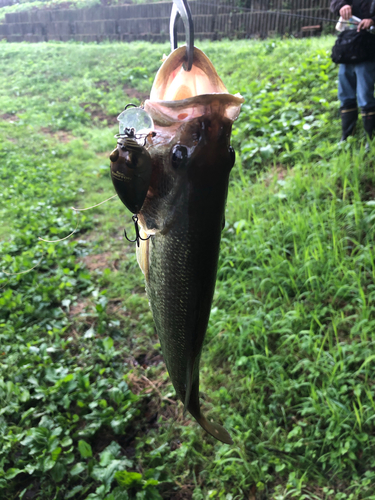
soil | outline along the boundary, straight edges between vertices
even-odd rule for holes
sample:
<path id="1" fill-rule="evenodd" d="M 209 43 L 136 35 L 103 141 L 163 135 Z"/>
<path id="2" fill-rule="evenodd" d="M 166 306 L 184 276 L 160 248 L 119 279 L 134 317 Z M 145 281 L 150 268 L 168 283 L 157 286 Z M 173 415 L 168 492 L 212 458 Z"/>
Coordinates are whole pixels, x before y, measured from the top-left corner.
<path id="1" fill-rule="evenodd" d="M 4 113 L 6 114 L 0 114 L 0 120 L 9 121 L 15 122 L 16 121 L 19 119 L 17 115 L 12 114 L 8 113 Z"/>
<path id="2" fill-rule="evenodd" d="M 112 252 L 105 252 L 105 253 L 94 255 L 89 255 L 81 260 L 85 265 L 89 271 L 102 270 L 107 268 L 115 270 L 115 261 L 113 258 Z"/>
<path id="3" fill-rule="evenodd" d="M 269 174 L 265 180 L 266 186 L 269 186 L 272 181 L 273 180 L 275 175 L 277 175 L 278 180 L 284 180 L 288 174 L 288 169 L 284 166 L 281 164 L 277 164 L 275 167 L 270 170 Z"/>
<path id="4" fill-rule="evenodd" d="M 88 299 L 80 301 L 75 305 L 71 306 L 69 310 L 69 314 L 70 318 L 72 318 L 79 315 L 83 313 L 89 305 L 90 303 Z"/>
<path id="5" fill-rule="evenodd" d="M 124 87 L 123 89 L 125 94 L 130 98 L 136 98 L 141 101 L 142 104 L 146 99 L 150 98 L 149 97 L 149 93 L 141 92 L 133 88 L 128 87 Z"/>
<path id="6" fill-rule="evenodd" d="M 48 135 L 55 138 L 58 142 L 63 143 L 67 143 L 74 139 L 73 135 L 67 132 L 62 130 L 54 131 L 49 127 L 41 127 L 41 130 L 43 134 Z"/>

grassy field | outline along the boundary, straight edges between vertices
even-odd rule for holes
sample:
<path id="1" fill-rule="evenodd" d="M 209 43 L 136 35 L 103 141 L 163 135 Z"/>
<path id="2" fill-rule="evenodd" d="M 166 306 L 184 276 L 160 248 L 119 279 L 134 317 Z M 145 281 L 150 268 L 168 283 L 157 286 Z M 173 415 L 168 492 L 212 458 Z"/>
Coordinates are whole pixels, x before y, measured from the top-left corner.
<path id="1" fill-rule="evenodd" d="M 333 38 L 197 43 L 213 61 L 230 92 L 241 92 L 247 100 L 232 136 L 238 159 L 232 173 L 215 296 L 201 366 L 204 411 L 230 429 L 235 445 L 220 445 L 182 414 L 164 366 L 133 245 L 123 239 L 124 226 L 131 231 L 131 216 L 117 199 L 77 215 L 70 207 L 89 207 L 112 196 L 108 155 L 115 145 L 116 117 L 128 102 L 140 103 L 147 97 L 167 44 L 0 44 L 0 351 L 0 499 L 187 500 L 375 499 L 375 376 L 375 303 L 374 262 L 375 177 L 373 152 L 365 156 L 362 125 L 346 145 L 339 145 L 338 104 L 336 100 L 337 70 L 328 57 Z M 72 238 L 55 244 L 38 241 L 63 239 L 78 226 Z M 38 264 L 33 272 L 11 276 L 5 273 L 20 273 Z"/>

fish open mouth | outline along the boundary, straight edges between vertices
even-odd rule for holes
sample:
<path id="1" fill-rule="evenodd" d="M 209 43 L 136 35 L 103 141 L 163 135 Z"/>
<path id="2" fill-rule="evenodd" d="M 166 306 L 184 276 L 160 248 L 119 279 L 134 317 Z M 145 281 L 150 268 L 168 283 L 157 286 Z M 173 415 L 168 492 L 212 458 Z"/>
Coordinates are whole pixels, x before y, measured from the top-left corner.
<path id="1" fill-rule="evenodd" d="M 149 99 L 145 103 L 145 108 L 160 125 L 167 126 L 174 122 L 188 121 L 207 112 L 207 107 L 218 106 L 222 109 L 225 108 L 224 114 L 233 121 L 237 118 L 244 100 L 240 94 L 233 95 L 229 93 L 210 60 L 201 50 L 194 48 L 194 57 L 192 69 L 188 72 L 184 68 L 186 61 L 186 47 L 182 46 L 171 53 L 159 70 L 155 78 Z"/>
<path id="2" fill-rule="evenodd" d="M 150 100 L 156 100 L 175 101 L 187 99 L 206 94 L 221 93 L 228 93 L 228 92 L 211 62 L 203 52 L 196 48 L 194 50 L 194 57 L 192 69 L 188 72 L 184 68 L 186 61 L 186 47 L 181 47 L 177 49 L 167 58 L 157 74 L 151 91 Z"/>

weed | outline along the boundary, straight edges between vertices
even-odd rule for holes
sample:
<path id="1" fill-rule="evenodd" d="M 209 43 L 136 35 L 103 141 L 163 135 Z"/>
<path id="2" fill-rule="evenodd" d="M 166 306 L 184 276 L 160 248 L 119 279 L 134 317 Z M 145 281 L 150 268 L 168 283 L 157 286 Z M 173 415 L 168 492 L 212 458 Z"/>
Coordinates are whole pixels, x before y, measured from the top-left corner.
<path id="1" fill-rule="evenodd" d="M 215 296 L 201 366 L 204 411 L 230 429 L 235 441 L 233 448 L 216 442 L 183 416 L 166 373 L 133 246 L 123 241 L 123 226 L 131 227 L 131 217 L 117 199 L 79 215 L 79 229 L 72 239 L 59 243 L 38 243 L 37 236 L 53 241 L 68 235 L 77 224 L 71 206 L 86 207 L 99 203 L 113 195 L 107 157 L 113 146 L 117 115 L 128 101 L 147 96 L 166 45 L 135 44 L 3 44 L 0 59 L 0 161 L 1 268 L 13 274 L 41 263 L 37 271 L 12 277 L 0 272 L 0 489 L 2 498 L 119 500 L 132 499 L 269 499 L 296 498 L 337 500 L 372 498 L 374 482 L 374 285 L 373 230 L 375 181 L 373 153 L 367 155 L 358 137 L 341 146 L 337 145 L 336 69 L 327 56 L 333 38 L 309 40 L 277 40 L 271 51 L 268 42 L 203 42 L 198 45 L 208 53 L 231 92 L 242 92 L 247 102 L 232 134 L 237 156 L 230 187 Z"/>

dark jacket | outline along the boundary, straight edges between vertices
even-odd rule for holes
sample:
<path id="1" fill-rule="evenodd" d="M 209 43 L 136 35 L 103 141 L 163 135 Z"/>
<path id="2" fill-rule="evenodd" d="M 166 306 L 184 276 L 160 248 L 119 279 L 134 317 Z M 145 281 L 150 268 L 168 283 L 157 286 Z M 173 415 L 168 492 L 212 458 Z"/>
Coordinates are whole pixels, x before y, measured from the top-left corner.
<path id="1" fill-rule="evenodd" d="M 343 6 L 348 5 L 352 5 L 352 14 L 357 17 L 361 19 L 373 19 L 375 23 L 375 0 L 332 0 L 330 10 L 337 15 L 339 15 L 339 12 Z"/>

